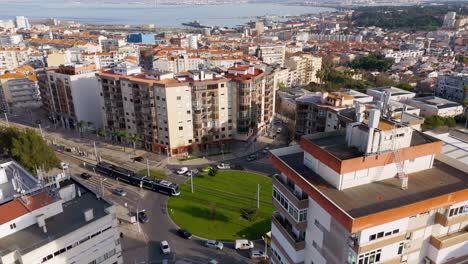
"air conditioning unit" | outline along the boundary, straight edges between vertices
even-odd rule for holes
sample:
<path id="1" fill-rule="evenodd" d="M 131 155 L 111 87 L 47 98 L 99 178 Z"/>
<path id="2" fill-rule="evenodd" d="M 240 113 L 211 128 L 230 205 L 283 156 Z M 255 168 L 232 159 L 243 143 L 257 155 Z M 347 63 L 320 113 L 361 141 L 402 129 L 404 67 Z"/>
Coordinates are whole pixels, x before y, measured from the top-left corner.
<path id="1" fill-rule="evenodd" d="M 405 236 L 406 241 L 407 240 L 410 240 L 412 236 L 412 232 L 407 232 Z"/>

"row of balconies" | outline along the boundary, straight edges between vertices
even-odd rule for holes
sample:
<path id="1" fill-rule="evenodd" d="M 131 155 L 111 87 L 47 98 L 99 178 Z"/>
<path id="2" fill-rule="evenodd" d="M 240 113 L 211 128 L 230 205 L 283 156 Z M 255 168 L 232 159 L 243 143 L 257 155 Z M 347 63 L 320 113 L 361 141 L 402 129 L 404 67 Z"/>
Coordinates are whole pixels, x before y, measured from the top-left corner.
<path id="1" fill-rule="evenodd" d="M 284 218 L 283 218 L 279 212 L 275 212 L 272 216 L 272 222 L 286 239 L 287 239 L 290 245 L 293 246 L 296 251 L 302 250 L 305 249 L 305 237 L 299 237 L 292 231 L 292 227 L 290 223 Z"/>

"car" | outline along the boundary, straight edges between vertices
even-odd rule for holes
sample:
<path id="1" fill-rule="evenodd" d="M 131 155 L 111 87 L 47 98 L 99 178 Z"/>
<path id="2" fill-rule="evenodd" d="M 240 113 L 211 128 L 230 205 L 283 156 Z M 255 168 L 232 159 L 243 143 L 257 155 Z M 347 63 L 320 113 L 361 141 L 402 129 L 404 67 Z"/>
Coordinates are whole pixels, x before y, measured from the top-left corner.
<path id="1" fill-rule="evenodd" d="M 278 129 L 277 127 L 276 133 L 279 134 L 282 132 L 282 128 L 280 126 Z"/>
<path id="2" fill-rule="evenodd" d="M 235 249 L 238 250 L 246 250 L 253 249 L 254 247 L 253 242 L 245 239 L 235 240 Z"/>
<path id="3" fill-rule="evenodd" d="M 182 167 L 178 169 L 177 168 L 176 173 L 179 175 L 183 175 L 185 174 L 190 170 L 186 167 Z"/>
<path id="4" fill-rule="evenodd" d="M 210 166 L 203 168 L 202 171 L 203 172 L 207 173 L 208 172 L 214 169 L 214 167 Z"/>
<path id="5" fill-rule="evenodd" d="M 221 170 L 226 169 L 230 169 L 230 164 L 225 163 L 221 163 L 216 166 L 216 167 Z"/>
<path id="6" fill-rule="evenodd" d="M 64 162 L 60 162 L 60 168 L 66 170 L 69 168 L 69 164 Z"/>
<path id="7" fill-rule="evenodd" d="M 187 239 L 191 239 L 192 238 L 192 234 L 189 232 L 183 229 L 178 229 L 177 232 L 177 234 L 183 238 Z"/>
<path id="8" fill-rule="evenodd" d="M 263 251 L 259 250 L 251 250 L 249 255 L 250 255 L 251 260 L 252 259 L 263 259 L 267 256 L 266 255 Z"/>
<path id="9" fill-rule="evenodd" d="M 256 154 L 252 154 L 250 155 L 245 159 L 248 161 L 253 161 L 258 159 L 256 158 L 258 158 Z"/>
<path id="10" fill-rule="evenodd" d="M 141 223 L 147 223 L 149 222 L 149 218 L 145 211 L 146 210 L 140 210 L 142 211 L 138 211 L 137 218 L 138 216 L 138 221 Z"/>
<path id="11" fill-rule="evenodd" d="M 220 250 L 222 250 L 224 246 L 223 243 L 215 240 L 208 240 L 205 242 L 205 246 L 210 248 L 214 248 Z"/>
<path id="12" fill-rule="evenodd" d="M 133 161 L 142 162 L 144 161 L 144 158 L 140 156 L 136 156 L 138 157 L 133 157 L 132 159 Z"/>
<path id="13" fill-rule="evenodd" d="M 160 242 L 160 247 L 163 254 L 170 254 L 171 252 L 170 246 L 169 245 L 167 241 L 165 240 Z"/>
<path id="14" fill-rule="evenodd" d="M 127 195 L 126 191 L 122 188 L 116 188 L 112 190 L 112 193 L 122 197 Z"/>
<path id="15" fill-rule="evenodd" d="M 90 179 L 92 176 L 90 174 L 86 173 L 81 173 L 80 176 L 82 179 Z"/>
<path id="16" fill-rule="evenodd" d="M 262 150 L 262 152 L 263 154 L 267 154 L 269 152 L 270 148 L 268 146 L 266 147 Z"/>
<path id="17" fill-rule="evenodd" d="M 195 168 L 195 169 L 190 170 L 192 174 L 192 176 L 197 176 L 200 172 L 200 170 Z"/>

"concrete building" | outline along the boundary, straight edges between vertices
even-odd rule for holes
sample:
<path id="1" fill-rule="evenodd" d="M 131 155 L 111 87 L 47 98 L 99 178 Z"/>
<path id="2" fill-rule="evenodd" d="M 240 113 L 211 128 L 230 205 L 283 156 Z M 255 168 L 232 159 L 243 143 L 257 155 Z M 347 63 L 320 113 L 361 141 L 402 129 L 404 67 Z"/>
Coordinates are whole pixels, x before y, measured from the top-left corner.
<path id="1" fill-rule="evenodd" d="M 435 115 L 443 117 L 452 117 L 463 114 L 464 109 L 462 105 L 445 99 L 433 96 L 429 96 L 425 97 L 414 98 L 409 101 L 408 100 L 408 104 L 413 106 L 419 108 L 421 116 L 428 117 Z"/>
<path id="2" fill-rule="evenodd" d="M 99 98 L 98 82 L 95 76 L 96 68 L 94 64 L 85 65 L 79 64 L 71 64 L 69 65 L 63 65 L 55 69 L 46 71 L 45 75 L 43 80 L 39 82 L 42 100 L 44 108 L 48 111 L 51 118 L 65 127 L 73 129 L 77 127 L 77 123 L 81 121 L 91 122 L 96 129 L 102 126 L 101 112 L 101 106 Z"/>
<path id="3" fill-rule="evenodd" d="M 273 44 L 269 45 L 261 45 L 257 46 L 256 51 L 256 57 L 260 58 L 264 63 L 271 64 L 278 64 L 281 66 L 285 65 L 284 64 L 286 51 L 286 46 L 284 45 L 280 45 Z"/>
<path id="4" fill-rule="evenodd" d="M 111 131 L 126 129 L 130 134 L 139 134 L 143 139 L 138 143 L 149 150 L 178 155 L 207 148 L 212 144 L 219 144 L 224 141 L 237 140 L 247 140 L 258 132 L 271 119 L 273 112 L 274 86 L 266 87 L 263 71 L 249 66 L 235 66 L 223 75 L 218 73 L 193 70 L 175 75 L 173 72 L 155 71 L 142 72 L 138 67 L 130 68 L 123 65 L 110 70 L 98 72 L 97 77 L 100 83 L 100 98 L 103 109 L 104 126 Z"/>
<path id="5" fill-rule="evenodd" d="M 265 30 L 265 26 L 263 22 L 264 21 L 256 21 L 255 24 L 255 32 L 257 36 L 261 35 L 263 34 Z"/>
<path id="6" fill-rule="evenodd" d="M 154 60 L 153 63 L 152 69 L 166 71 L 174 72 L 175 73 L 184 72 L 192 70 L 199 70 L 200 66 L 205 64 L 205 60 L 199 57 L 195 56 L 181 55 L 183 56 L 165 57 L 161 57 Z"/>
<path id="7" fill-rule="evenodd" d="M 155 44 L 155 35 L 150 33 L 131 33 L 127 35 L 127 42 L 130 43 L 151 44 L 149 45 Z"/>
<path id="8" fill-rule="evenodd" d="M 316 75 L 321 68 L 322 62 L 322 58 L 314 56 L 310 54 L 295 54 L 295 55 L 288 57 L 284 63 L 285 67 L 289 69 L 289 76 L 287 84 L 288 87 L 301 86 L 307 85 L 312 82 L 316 83 L 320 82 Z"/>
<path id="9" fill-rule="evenodd" d="M 0 75 L 0 111 L 13 112 L 23 112 L 28 110 L 32 110 L 41 106 L 41 101 L 39 93 L 39 89 L 35 75 L 26 76 L 25 74 L 19 73 L 12 73 Z"/>
<path id="10" fill-rule="evenodd" d="M 10 35 L 0 35 L 0 46 L 14 46 L 20 44 L 23 40 L 23 36 L 18 34 L 14 34 Z"/>
<path id="11" fill-rule="evenodd" d="M 273 204 L 278 211 L 273 212 L 271 234 L 271 263 L 348 263 L 352 264 L 387 263 L 464 263 L 468 258 L 468 231 L 466 227 L 468 219 L 468 182 L 466 178 L 467 167 L 460 166 L 441 156 L 442 142 L 412 129 L 381 118 L 379 109 L 373 109 L 365 120 L 362 110 L 357 111 L 355 121 L 342 130 L 315 134 L 302 137 L 298 145 L 270 151 L 270 161 L 282 173 L 273 177 Z"/>
<path id="12" fill-rule="evenodd" d="M 435 95 L 449 100 L 463 104 L 468 100 L 468 74 L 464 74 L 460 73 L 461 74 L 445 75 L 439 75 Z"/>
<path id="13" fill-rule="evenodd" d="M 2 194 L 0 200 L 0 260 L 2 264 L 25 263 L 101 263 L 106 264 L 123 263 L 118 229 L 114 206 L 75 180 L 67 177 L 43 177 L 37 178 L 31 175 L 13 160 L 0 165 L 0 189 Z"/>
<path id="14" fill-rule="evenodd" d="M 382 87 L 370 88 L 366 90 L 366 94 L 373 96 L 375 100 L 380 100 L 385 93 L 389 94 L 390 96 L 390 100 L 401 102 L 406 102 L 415 97 L 416 94 L 402 89 L 390 86 L 385 86 L 387 87 Z"/>
<path id="15" fill-rule="evenodd" d="M 456 12 L 449 12 L 444 16 L 443 25 L 444 27 L 449 28 L 454 28 L 456 20 Z"/>
<path id="16" fill-rule="evenodd" d="M 4 47 L 0 47 L 0 69 L 7 70 L 12 70 L 16 68 L 26 64 L 29 60 L 29 55 L 31 54 L 31 50 L 30 49 L 22 48 Z"/>
<path id="17" fill-rule="evenodd" d="M 15 21 L 16 28 L 21 29 L 26 29 L 26 30 L 30 29 L 29 19 L 23 16 L 16 16 Z"/>

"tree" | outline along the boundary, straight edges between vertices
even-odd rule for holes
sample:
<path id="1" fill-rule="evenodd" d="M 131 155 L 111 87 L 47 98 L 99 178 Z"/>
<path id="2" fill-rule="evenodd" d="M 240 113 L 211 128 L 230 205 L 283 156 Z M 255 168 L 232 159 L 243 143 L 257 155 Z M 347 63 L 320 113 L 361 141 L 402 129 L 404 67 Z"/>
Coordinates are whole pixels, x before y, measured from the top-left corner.
<path id="1" fill-rule="evenodd" d="M 366 56 L 356 59 L 352 62 L 350 64 L 351 67 L 355 69 L 360 69 L 374 71 L 380 71 L 378 72 L 387 71 L 392 66 L 394 62 L 394 58 L 385 58 L 384 55 L 378 54 L 371 54 L 373 55 Z"/>
<path id="2" fill-rule="evenodd" d="M 127 131 L 123 130 L 119 131 L 118 131 L 116 135 L 117 135 L 118 140 L 122 143 L 124 150 L 125 153 L 125 148 L 126 140 L 128 139 L 129 135 Z"/>
<path id="3" fill-rule="evenodd" d="M 96 131 L 96 136 L 97 134 L 98 138 L 102 137 L 105 138 L 107 134 L 107 131 L 104 129 L 99 129 Z"/>
<path id="4" fill-rule="evenodd" d="M 11 157 L 11 153 L 12 143 L 14 138 L 18 138 L 20 132 L 17 128 L 9 127 L 1 127 L 0 130 L 0 157 Z"/>
<path id="5" fill-rule="evenodd" d="M 87 124 L 87 122 L 83 120 L 82 120 L 78 122 L 77 125 L 78 130 L 81 138 L 82 136 L 83 138 L 83 131 L 85 128 Z"/>
<path id="6" fill-rule="evenodd" d="M 135 151 L 136 146 L 135 146 L 137 141 L 141 138 L 138 134 L 133 134 L 129 136 L 128 139 L 132 144 L 133 150 L 135 154 L 136 149 Z"/>
<path id="7" fill-rule="evenodd" d="M 46 172 L 55 167 L 58 166 L 59 162 L 60 162 L 55 153 L 46 143 L 33 129 L 27 129 L 23 132 L 19 132 L 18 137 L 12 138 L 12 144 L 11 153 L 14 159 L 18 161 L 24 168 L 34 175 L 36 175 L 36 168 L 43 168 Z"/>

